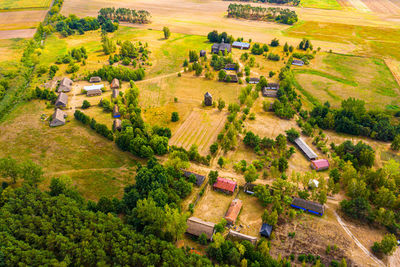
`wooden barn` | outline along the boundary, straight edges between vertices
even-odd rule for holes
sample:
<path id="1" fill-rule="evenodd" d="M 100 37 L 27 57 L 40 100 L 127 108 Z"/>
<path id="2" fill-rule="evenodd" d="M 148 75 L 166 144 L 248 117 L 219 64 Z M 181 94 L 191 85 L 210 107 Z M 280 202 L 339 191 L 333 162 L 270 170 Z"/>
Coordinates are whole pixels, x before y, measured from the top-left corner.
<path id="1" fill-rule="evenodd" d="M 225 52 L 230 53 L 231 53 L 231 44 L 222 42 L 223 43 L 215 43 L 212 45 L 211 52 L 214 54 L 219 54 L 219 52 L 222 52 L 224 54 Z"/>
<path id="2" fill-rule="evenodd" d="M 72 87 L 73 81 L 71 79 L 64 77 L 66 78 L 63 78 L 60 82 L 57 92 L 70 92 Z"/>
<path id="3" fill-rule="evenodd" d="M 310 213 L 315 214 L 321 216 L 324 214 L 324 205 L 319 203 L 306 200 L 300 198 L 294 197 L 291 204 L 292 207 L 306 211 Z"/>
<path id="4" fill-rule="evenodd" d="M 68 98 L 67 94 L 66 94 L 62 92 L 58 95 L 58 96 L 55 102 L 55 106 L 58 107 L 66 107 L 68 103 Z"/>
<path id="5" fill-rule="evenodd" d="M 122 126 L 121 121 L 120 119 L 115 119 L 113 122 L 113 131 L 120 131 L 122 130 Z"/>
<path id="6" fill-rule="evenodd" d="M 226 82 L 237 83 L 238 81 L 238 76 L 235 74 L 227 74 L 225 77 L 224 81 Z"/>
<path id="7" fill-rule="evenodd" d="M 96 83 L 101 82 L 101 78 L 97 76 L 93 76 L 95 77 L 91 77 L 89 82 L 92 83 Z"/>
<path id="8" fill-rule="evenodd" d="M 229 64 L 226 64 L 224 69 L 227 70 L 236 70 L 236 64 L 232 63 L 227 63 Z"/>
<path id="9" fill-rule="evenodd" d="M 186 232 L 190 234 L 196 236 L 200 236 L 203 232 L 207 237 L 207 239 L 212 241 L 212 237 L 214 233 L 214 230 L 215 224 L 211 222 L 207 222 L 195 217 L 190 217 L 187 221 L 187 228 Z"/>
<path id="10" fill-rule="evenodd" d="M 292 63 L 292 65 L 299 66 L 303 66 L 304 65 L 304 61 L 300 60 L 293 60 Z"/>
<path id="11" fill-rule="evenodd" d="M 100 89 L 95 89 L 91 90 L 88 90 L 86 93 L 88 97 L 99 96 L 102 94 L 102 90 Z"/>
<path id="12" fill-rule="evenodd" d="M 120 87 L 120 83 L 118 79 L 114 78 L 111 83 L 110 88 L 113 89 L 119 89 Z"/>
<path id="13" fill-rule="evenodd" d="M 118 105 L 115 104 L 113 108 L 113 117 L 116 118 L 120 118 L 121 116 L 120 112 L 119 114 L 119 109 Z"/>
<path id="14" fill-rule="evenodd" d="M 112 94 L 112 98 L 114 98 L 114 99 L 118 97 L 119 95 L 119 90 L 117 89 L 113 89 Z"/>
<path id="15" fill-rule="evenodd" d="M 329 169 L 329 161 L 326 159 L 320 159 L 316 160 L 312 160 L 311 163 L 311 168 L 317 171 L 321 171 L 324 170 Z"/>
<path id="16" fill-rule="evenodd" d="M 188 178 L 192 175 L 194 175 L 196 178 L 196 184 L 197 186 L 201 186 L 205 180 L 205 176 L 203 175 L 198 174 L 193 172 L 188 171 L 184 171 L 183 175 L 187 178 Z"/>
<path id="17" fill-rule="evenodd" d="M 204 95 L 204 105 L 207 106 L 212 106 L 213 100 L 212 101 L 212 96 L 209 92 L 205 92 L 207 93 Z"/>
<path id="18" fill-rule="evenodd" d="M 214 190 L 223 192 L 227 194 L 232 194 L 235 192 L 237 185 L 237 184 L 235 181 L 224 178 L 222 178 L 218 177 L 216 182 L 214 183 L 213 188 Z"/>
<path id="19" fill-rule="evenodd" d="M 316 153 L 307 145 L 301 137 L 300 137 L 296 139 L 295 138 L 294 142 L 308 159 L 311 160 L 316 160 L 318 157 Z"/>
<path id="20" fill-rule="evenodd" d="M 242 206 L 243 205 L 241 200 L 239 199 L 234 199 L 231 203 L 231 204 L 224 218 L 225 218 L 228 223 L 233 225 L 234 224 L 235 224 L 237 218 L 241 210 Z"/>
<path id="21" fill-rule="evenodd" d="M 55 127 L 60 126 L 65 124 L 65 119 L 67 116 L 67 114 L 63 111 L 57 108 L 52 116 L 52 120 L 50 122 L 50 127 Z"/>
<path id="22" fill-rule="evenodd" d="M 228 238 L 233 241 L 242 241 L 246 240 L 250 242 L 254 245 L 257 243 L 257 237 L 255 237 L 248 235 L 243 234 L 233 230 L 230 230 L 227 237 Z"/>
<path id="23" fill-rule="evenodd" d="M 250 48 L 250 43 L 235 41 L 232 43 L 232 47 L 235 48 L 242 49 L 240 50 L 246 49 L 246 50 Z"/>
<path id="24" fill-rule="evenodd" d="M 273 227 L 270 225 L 266 223 L 263 223 L 260 230 L 260 235 L 263 236 L 267 237 L 269 238 L 272 232 Z"/>
<path id="25" fill-rule="evenodd" d="M 259 78 L 253 77 L 254 78 L 249 78 L 249 82 L 247 83 L 252 84 L 258 84 L 260 80 Z"/>

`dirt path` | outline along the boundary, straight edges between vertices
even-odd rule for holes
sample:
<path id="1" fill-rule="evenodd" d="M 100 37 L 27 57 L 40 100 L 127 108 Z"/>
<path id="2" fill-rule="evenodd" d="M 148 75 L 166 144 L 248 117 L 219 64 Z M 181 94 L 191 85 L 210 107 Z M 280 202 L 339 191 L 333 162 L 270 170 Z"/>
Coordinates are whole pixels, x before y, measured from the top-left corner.
<path id="1" fill-rule="evenodd" d="M 393 255 L 389 257 L 389 262 L 388 266 L 391 267 L 393 267 L 400 266 L 400 249 L 399 246 Z"/>
<path id="2" fill-rule="evenodd" d="M 127 166 L 120 166 L 122 167 L 106 168 L 100 168 L 82 169 L 74 169 L 61 171 L 53 172 L 47 172 L 46 175 L 50 176 L 66 174 L 75 173 L 83 171 L 100 171 L 117 170 L 126 170 L 127 168 Z"/>
<path id="3" fill-rule="evenodd" d="M 334 209 L 332 209 L 333 212 L 338 222 L 346 233 L 352 238 L 359 248 L 379 266 L 385 266 L 385 264 L 380 260 L 373 255 L 368 249 L 364 247 L 360 241 L 354 236 L 347 226 L 342 220 L 339 215 L 338 215 Z"/>
<path id="4" fill-rule="evenodd" d="M 157 81 L 161 79 L 169 77 L 178 75 L 179 73 L 183 73 L 183 70 L 180 70 L 182 71 L 172 73 L 159 76 L 158 76 L 151 78 L 138 81 L 135 82 L 136 84 L 146 82 L 153 81 Z"/>

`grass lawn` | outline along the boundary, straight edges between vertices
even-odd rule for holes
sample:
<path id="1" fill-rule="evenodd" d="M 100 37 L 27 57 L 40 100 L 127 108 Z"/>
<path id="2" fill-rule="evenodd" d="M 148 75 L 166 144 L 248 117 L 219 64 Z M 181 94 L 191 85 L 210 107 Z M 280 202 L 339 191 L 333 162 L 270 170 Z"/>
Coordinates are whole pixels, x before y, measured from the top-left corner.
<path id="1" fill-rule="evenodd" d="M 30 9 L 47 8 L 50 6 L 51 0 L 4 0 L 0 1 L 0 10 L 13 10 Z"/>
<path id="2" fill-rule="evenodd" d="M 311 8 L 330 9 L 340 9 L 342 8 L 340 4 L 335 0 L 301 0 L 300 5 L 303 7 Z"/>

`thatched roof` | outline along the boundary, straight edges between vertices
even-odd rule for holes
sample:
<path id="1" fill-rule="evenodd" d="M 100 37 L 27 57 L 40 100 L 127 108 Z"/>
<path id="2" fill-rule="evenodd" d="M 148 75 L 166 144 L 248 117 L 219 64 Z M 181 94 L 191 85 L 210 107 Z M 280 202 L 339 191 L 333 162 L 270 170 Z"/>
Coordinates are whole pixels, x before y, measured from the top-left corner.
<path id="1" fill-rule="evenodd" d="M 65 119 L 67 116 L 67 114 L 63 111 L 57 108 L 52 116 L 52 121 L 50 122 L 50 126 L 53 127 L 63 125 L 65 124 Z"/>
<path id="2" fill-rule="evenodd" d="M 215 223 L 207 222 L 195 217 L 190 217 L 187 221 L 187 227 L 188 225 L 186 232 L 193 235 L 198 236 L 200 236 L 203 232 L 207 237 L 207 239 L 211 240 L 214 232 Z"/>
<path id="3" fill-rule="evenodd" d="M 254 245 L 255 245 L 257 241 L 257 237 L 255 237 L 243 234 L 233 230 L 230 230 L 228 236 L 230 239 L 239 240 L 246 240 L 250 242 Z"/>
<path id="4" fill-rule="evenodd" d="M 316 212 L 322 214 L 324 213 L 324 205 L 320 204 L 321 203 L 314 202 L 299 198 L 295 197 L 294 197 L 291 205 L 295 207 L 298 207 L 306 209 L 307 211 L 311 211 Z"/>
<path id="5" fill-rule="evenodd" d="M 92 83 L 101 82 L 101 78 L 97 76 L 92 77 L 90 79 L 90 83 Z"/>
<path id="6" fill-rule="evenodd" d="M 226 219 L 228 223 L 233 224 L 235 224 L 237 218 L 239 214 L 242 207 L 242 201 L 239 199 L 234 199 L 231 204 L 224 218 Z"/>
<path id="7" fill-rule="evenodd" d="M 113 123 L 113 130 L 116 131 L 118 130 L 119 132 L 122 128 L 121 123 L 121 120 L 119 119 L 115 119 Z"/>
<path id="8" fill-rule="evenodd" d="M 68 98 L 67 94 L 61 92 L 58 96 L 56 102 L 55 101 L 55 106 L 65 106 L 63 107 L 67 106 L 68 102 Z"/>
<path id="9" fill-rule="evenodd" d="M 300 138 L 295 139 L 294 142 L 302 151 L 306 156 L 309 160 L 314 160 L 318 158 L 317 154 L 305 143 L 303 139 L 299 137 Z"/>
<path id="10" fill-rule="evenodd" d="M 74 82 L 70 79 L 66 77 L 64 78 L 60 81 L 60 84 L 57 91 L 60 92 L 67 92 L 71 91 L 71 87 L 73 83 Z"/>
<path id="11" fill-rule="evenodd" d="M 112 98 L 117 98 L 119 95 L 119 90 L 117 89 L 113 89 L 112 96 Z"/>
<path id="12" fill-rule="evenodd" d="M 111 83 L 110 87 L 112 88 L 110 89 L 118 89 L 120 87 L 120 83 L 118 79 L 114 78 Z"/>

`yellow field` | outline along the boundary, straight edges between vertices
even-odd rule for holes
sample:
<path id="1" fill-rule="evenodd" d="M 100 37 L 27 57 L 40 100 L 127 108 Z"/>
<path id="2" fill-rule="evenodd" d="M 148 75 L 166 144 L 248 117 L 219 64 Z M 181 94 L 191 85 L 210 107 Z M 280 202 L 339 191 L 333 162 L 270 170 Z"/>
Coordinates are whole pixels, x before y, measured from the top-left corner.
<path id="1" fill-rule="evenodd" d="M 38 9 L 47 8 L 50 6 L 51 0 L 4 0 L 0 1 L 0 11 L 9 10 L 13 10 L 32 9 Z"/>

